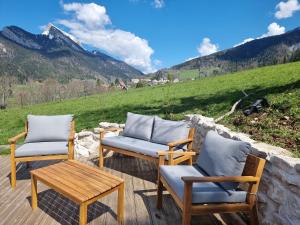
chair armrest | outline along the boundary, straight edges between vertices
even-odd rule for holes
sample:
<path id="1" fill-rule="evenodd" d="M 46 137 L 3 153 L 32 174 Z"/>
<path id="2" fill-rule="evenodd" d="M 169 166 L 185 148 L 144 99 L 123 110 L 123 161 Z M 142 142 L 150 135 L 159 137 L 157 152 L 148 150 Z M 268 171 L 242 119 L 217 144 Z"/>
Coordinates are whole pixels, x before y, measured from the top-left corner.
<path id="1" fill-rule="evenodd" d="M 176 141 L 169 143 L 168 144 L 169 147 L 175 147 L 179 145 L 191 143 L 193 140 L 194 139 L 190 138 L 188 139 L 187 139 Z"/>
<path id="2" fill-rule="evenodd" d="M 165 156 L 168 155 L 174 155 L 172 156 L 176 155 L 187 156 L 191 157 L 197 154 L 194 152 L 190 152 L 192 151 L 187 152 L 171 151 L 173 152 L 167 151 L 159 151 L 157 152 L 159 159 L 159 166 L 164 165 L 165 161 Z"/>
<path id="3" fill-rule="evenodd" d="M 16 143 L 18 139 L 19 140 L 21 138 L 26 136 L 27 134 L 27 132 L 23 132 L 19 134 L 14 137 L 13 137 L 9 139 L 8 140 L 9 143 L 12 144 Z"/>
<path id="4" fill-rule="evenodd" d="M 159 151 L 156 153 L 160 156 L 164 156 L 172 154 L 173 155 L 178 155 L 189 156 L 193 156 L 197 154 L 194 152 L 189 151 L 183 152 L 176 151 L 172 152 L 166 151 Z"/>
<path id="5" fill-rule="evenodd" d="M 124 129 L 122 128 L 100 128 L 100 133 L 114 132 L 118 131 L 122 131 Z"/>
<path id="6" fill-rule="evenodd" d="M 258 177 L 250 176 L 213 176 L 201 177 L 189 176 L 185 176 L 181 178 L 184 182 L 190 183 L 211 182 L 217 182 L 215 183 L 224 182 L 229 182 L 246 183 L 256 183 L 260 180 L 259 179 Z"/>
<path id="7" fill-rule="evenodd" d="M 103 139 L 105 134 L 109 132 L 123 131 L 122 130 L 124 129 L 122 128 L 100 128 L 100 140 L 102 140 Z"/>

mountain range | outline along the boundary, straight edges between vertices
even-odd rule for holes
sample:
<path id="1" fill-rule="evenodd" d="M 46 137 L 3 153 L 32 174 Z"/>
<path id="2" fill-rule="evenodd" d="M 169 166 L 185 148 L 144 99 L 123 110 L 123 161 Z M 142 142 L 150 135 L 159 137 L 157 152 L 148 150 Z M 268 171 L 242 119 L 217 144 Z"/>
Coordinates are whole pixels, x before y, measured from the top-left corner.
<path id="1" fill-rule="evenodd" d="M 49 24 L 42 34 L 33 34 L 15 26 L 4 27 L 0 34 L 0 75 L 16 76 L 21 81 L 25 81 L 29 79 L 40 80 L 44 80 L 50 77 L 65 82 L 71 79 L 100 79 L 105 82 L 109 82 L 113 81 L 117 78 L 128 80 L 135 77 L 141 77 L 143 73 L 131 66 L 104 53 L 95 50 L 89 51 L 84 48 L 76 38 L 51 24 Z M 171 72 L 176 72 L 199 69 L 199 76 L 204 76 L 219 75 L 236 71 L 270 65 L 300 60 L 300 27 L 283 34 L 279 35 L 256 39 L 247 43 L 206 56 L 195 58 L 174 66 L 168 69 L 164 69 L 156 72 L 156 76 L 163 76 Z"/>
<path id="2" fill-rule="evenodd" d="M 84 49 L 78 41 L 74 37 L 51 24 L 49 24 L 42 34 L 33 34 L 22 29 L 16 26 L 12 26 L 4 27 L 0 34 L 0 75 L 16 76 L 21 81 L 25 81 L 29 79 L 39 80 L 43 80 L 50 77 L 65 82 L 71 79 L 100 79 L 106 82 L 113 81 L 115 78 L 128 79 L 142 75 L 142 72 L 123 62 L 96 50 L 90 51 Z"/>
<path id="3" fill-rule="evenodd" d="M 247 43 L 206 56 L 195 58 L 174 66 L 166 70 L 159 71 L 158 74 L 162 72 L 166 74 L 170 71 L 178 71 L 198 69 L 201 76 L 205 76 L 216 75 L 238 71 L 240 70 L 253 68 L 270 65 L 283 63 L 291 61 L 296 61 L 300 60 L 300 27 L 280 35 L 272 36 L 256 39 Z"/>

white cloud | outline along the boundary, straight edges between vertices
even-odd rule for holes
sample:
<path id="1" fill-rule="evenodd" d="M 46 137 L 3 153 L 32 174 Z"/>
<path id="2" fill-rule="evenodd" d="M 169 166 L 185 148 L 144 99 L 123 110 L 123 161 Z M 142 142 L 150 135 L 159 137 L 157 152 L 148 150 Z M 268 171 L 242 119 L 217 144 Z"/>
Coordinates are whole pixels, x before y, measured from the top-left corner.
<path id="1" fill-rule="evenodd" d="M 141 38 L 130 32 L 119 29 L 111 28 L 111 21 L 106 11 L 105 7 L 94 3 L 85 4 L 83 3 L 71 3 L 67 4 L 62 4 L 63 8 L 66 13 L 69 13 L 70 19 L 61 19 L 56 22 L 68 28 L 70 33 L 77 38 L 80 42 L 105 51 L 110 54 L 119 58 L 129 64 L 139 69 L 145 73 L 153 72 L 155 69 L 152 62 L 151 57 L 154 51 L 149 45 L 147 40 Z"/>
<path id="2" fill-rule="evenodd" d="M 277 11 L 275 13 L 275 17 L 278 19 L 280 19 L 292 17 L 295 12 L 300 10 L 300 5 L 298 1 L 299 0 L 289 0 L 285 2 L 283 2 L 283 1 L 278 4 L 277 5 L 276 7 Z"/>
<path id="3" fill-rule="evenodd" d="M 164 0 L 154 0 L 153 3 L 154 7 L 157 8 L 161 8 L 165 6 L 165 4 Z"/>
<path id="4" fill-rule="evenodd" d="M 210 39 L 206 37 L 204 37 L 200 45 L 197 49 L 200 55 L 200 56 L 204 56 L 209 55 L 218 51 L 218 45 L 212 43 Z"/>
<path id="5" fill-rule="evenodd" d="M 85 4 L 77 3 L 70 3 L 68 4 L 63 4 L 64 11 L 67 12 L 74 12 L 75 14 L 75 18 L 79 21 L 85 23 L 88 27 L 93 29 L 94 28 L 103 27 L 106 25 L 111 23 L 109 16 L 106 14 L 106 10 L 105 7 L 98 5 L 94 3 Z"/>
<path id="6" fill-rule="evenodd" d="M 268 30 L 267 33 L 263 34 L 260 36 L 256 38 L 248 38 L 241 42 L 233 46 L 235 47 L 246 43 L 252 41 L 256 39 L 259 39 L 271 36 L 278 35 L 285 33 L 285 27 L 283 26 L 278 25 L 278 24 L 274 22 L 272 23 L 268 26 Z"/>
<path id="7" fill-rule="evenodd" d="M 259 37 L 260 38 L 268 37 L 270 36 L 279 35 L 285 33 L 285 27 L 281 26 L 274 22 L 272 23 L 268 26 L 268 32 Z"/>

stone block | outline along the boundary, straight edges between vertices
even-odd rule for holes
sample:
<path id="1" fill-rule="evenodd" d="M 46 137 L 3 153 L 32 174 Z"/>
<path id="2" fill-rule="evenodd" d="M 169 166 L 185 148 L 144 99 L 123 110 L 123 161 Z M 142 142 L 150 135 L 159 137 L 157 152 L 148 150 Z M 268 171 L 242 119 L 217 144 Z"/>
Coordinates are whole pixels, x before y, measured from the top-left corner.
<path id="1" fill-rule="evenodd" d="M 267 193 L 268 197 L 274 201 L 279 204 L 284 202 L 287 196 L 286 197 L 286 193 L 287 193 L 285 188 L 286 188 L 284 184 L 278 180 L 276 179 L 274 179 L 269 185 L 269 187 Z"/>
<path id="2" fill-rule="evenodd" d="M 117 123 L 104 122 L 100 122 L 99 125 L 100 128 L 119 128 L 119 124 Z"/>

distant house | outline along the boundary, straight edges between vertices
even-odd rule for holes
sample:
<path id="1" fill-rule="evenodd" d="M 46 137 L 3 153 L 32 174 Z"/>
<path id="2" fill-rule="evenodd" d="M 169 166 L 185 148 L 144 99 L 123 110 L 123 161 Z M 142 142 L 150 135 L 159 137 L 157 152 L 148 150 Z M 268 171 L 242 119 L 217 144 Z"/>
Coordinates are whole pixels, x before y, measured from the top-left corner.
<path id="1" fill-rule="evenodd" d="M 138 79 L 131 79 L 131 83 L 135 84 L 139 83 L 140 80 Z"/>
<path id="2" fill-rule="evenodd" d="M 142 82 L 147 83 L 151 83 L 151 79 L 141 79 Z"/>
<path id="3" fill-rule="evenodd" d="M 152 81 L 152 85 L 157 85 L 158 83 L 159 82 L 155 79 L 153 80 Z"/>

